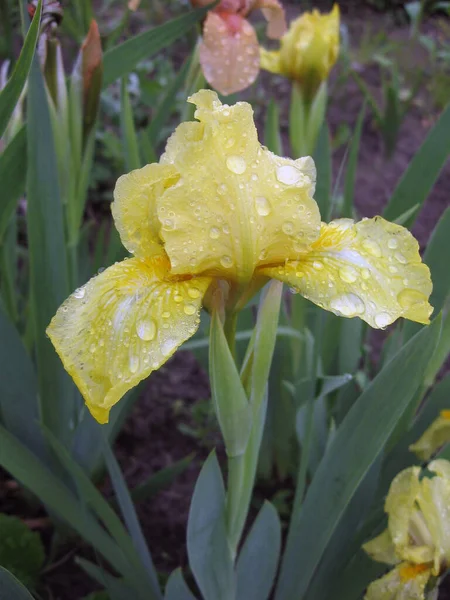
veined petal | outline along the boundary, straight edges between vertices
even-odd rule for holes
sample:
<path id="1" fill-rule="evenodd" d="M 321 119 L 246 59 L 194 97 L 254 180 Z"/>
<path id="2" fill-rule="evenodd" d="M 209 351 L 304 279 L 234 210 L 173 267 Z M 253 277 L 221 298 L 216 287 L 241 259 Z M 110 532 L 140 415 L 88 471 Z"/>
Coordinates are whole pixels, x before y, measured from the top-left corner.
<path id="1" fill-rule="evenodd" d="M 227 95 L 246 89 L 256 80 L 259 72 L 259 46 L 255 30 L 245 18 L 237 14 L 220 13 L 210 12 L 205 20 L 200 48 L 200 61 L 204 75 L 209 84 L 221 93 Z"/>
<path id="2" fill-rule="evenodd" d="M 122 242 L 129 252 L 141 258 L 165 254 L 159 235 L 160 225 L 156 212 L 156 200 L 165 190 L 178 181 L 179 176 L 175 168 L 171 165 L 150 164 L 120 177 L 117 182 L 114 192 L 114 201 L 111 208 L 115 223 L 120 235 Z M 165 220 L 171 217 L 166 215 Z"/>
<path id="3" fill-rule="evenodd" d="M 315 169 L 313 160 L 308 157 L 295 160 L 277 157 L 259 144 L 251 106 L 241 101 L 233 106 L 222 105 L 213 91 L 200 91 L 190 99 L 197 105 L 196 117 L 201 122 L 185 123 L 179 127 L 169 140 L 161 162 L 174 165 L 182 177 L 175 185 L 166 190 L 157 202 L 158 217 L 162 223 L 161 234 L 174 274 L 203 273 L 249 282 L 257 264 L 283 263 L 288 256 L 296 256 L 307 248 L 319 235 L 320 217 L 317 205 L 313 198 L 315 183 Z M 169 227 L 162 220 L 171 211 L 175 216 Z"/>
<path id="4" fill-rule="evenodd" d="M 429 565 L 414 565 L 407 563 L 402 563 L 386 575 L 370 584 L 364 597 L 364 600 L 425 600 L 425 589 L 431 575 L 431 570 Z"/>
<path id="5" fill-rule="evenodd" d="M 101 423 L 107 422 L 110 408 L 130 389 L 164 363 L 182 343 L 194 334 L 198 327 L 201 302 L 211 280 L 205 277 L 180 281 L 169 279 L 169 264 L 166 258 L 158 257 L 153 259 L 131 258 L 110 267 L 73 293 L 58 310 L 47 330 L 49 336 L 65 367 L 79 388 L 93 416 Z"/>
<path id="6" fill-rule="evenodd" d="M 421 482 L 421 492 L 418 502 L 431 536 L 434 548 L 434 575 L 440 575 L 444 564 L 449 564 L 450 560 L 450 463 L 442 458 L 431 462 L 428 466 L 428 470 L 436 475 L 431 478 L 424 477 Z"/>
<path id="7" fill-rule="evenodd" d="M 409 447 L 410 451 L 416 454 L 420 460 L 425 461 L 429 460 L 440 448 L 450 442 L 450 410 L 443 410 L 439 416 L 423 434 L 420 439 Z"/>
<path id="8" fill-rule="evenodd" d="M 395 548 L 390 534 L 389 529 L 385 529 L 381 534 L 363 545 L 363 549 L 373 560 L 387 564 L 394 565 L 400 562 L 399 558 L 396 554 Z"/>
<path id="9" fill-rule="evenodd" d="M 409 231 L 380 217 L 355 222 L 349 219 L 341 219 L 322 225 L 320 237 L 313 243 L 309 252 L 294 261 L 289 261 L 283 266 L 262 270 L 263 274 L 286 282 L 310 300 L 327 310 L 344 317 L 358 316 L 375 328 L 384 328 L 400 317 L 427 324 L 432 310 L 428 300 L 432 289 L 429 268 L 421 262 L 418 244 Z"/>

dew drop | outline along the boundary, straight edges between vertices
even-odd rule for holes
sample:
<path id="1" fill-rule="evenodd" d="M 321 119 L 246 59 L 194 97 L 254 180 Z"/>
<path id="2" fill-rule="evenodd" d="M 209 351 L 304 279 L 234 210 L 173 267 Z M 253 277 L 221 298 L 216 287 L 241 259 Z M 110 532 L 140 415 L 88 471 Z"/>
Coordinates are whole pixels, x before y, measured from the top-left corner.
<path id="1" fill-rule="evenodd" d="M 382 255 L 381 249 L 377 242 L 373 240 L 367 239 L 362 242 L 362 246 L 368 253 L 377 258 L 380 258 Z"/>
<path id="2" fill-rule="evenodd" d="M 398 243 L 396 239 L 394 238 L 390 238 L 387 244 L 390 249 L 395 249 L 398 247 Z"/>
<path id="3" fill-rule="evenodd" d="M 408 288 L 403 290 L 398 294 L 397 299 L 402 308 L 409 308 L 416 304 L 421 304 L 427 302 L 427 297 L 422 293 L 418 291 L 413 289 Z"/>
<path id="4" fill-rule="evenodd" d="M 375 322 L 376 326 L 380 328 L 384 328 L 392 322 L 392 318 L 389 314 L 385 312 L 382 312 L 375 316 Z"/>
<path id="5" fill-rule="evenodd" d="M 399 252 L 396 252 L 394 255 L 395 258 L 399 263 L 403 264 L 407 264 L 407 260 L 404 255 Z"/>
<path id="6" fill-rule="evenodd" d="M 192 287 L 188 289 L 188 294 L 191 298 L 195 299 L 199 298 L 201 294 L 199 290 L 197 288 L 193 287 Z"/>
<path id="7" fill-rule="evenodd" d="M 154 321 L 150 319 L 145 319 L 138 322 L 136 326 L 137 333 L 140 338 L 145 341 L 150 341 L 154 339 L 156 334 L 156 325 Z"/>
<path id="8" fill-rule="evenodd" d="M 288 221 L 287 221 L 282 224 L 282 230 L 286 235 L 290 235 L 292 234 L 294 230 L 294 226 L 292 222 Z"/>
<path id="9" fill-rule="evenodd" d="M 197 309 L 196 308 L 193 304 L 186 304 L 184 307 L 184 311 L 186 315 L 193 315 L 195 314 Z"/>
<path id="10" fill-rule="evenodd" d="M 370 273 L 369 269 L 365 268 L 364 267 L 361 271 L 362 278 L 366 280 L 368 280 L 370 277 Z"/>
<path id="11" fill-rule="evenodd" d="M 225 268 L 230 268 L 233 264 L 232 258 L 230 256 L 226 255 L 225 255 L 220 258 L 220 264 Z"/>
<path id="12" fill-rule="evenodd" d="M 166 338 L 161 344 L 161 351 L 164 356 L 166 356 L 170 355 L 177 346 L 177 342 L 175 339 L 171 338 Z"/>
<path id="13" fill-rule="evenodd" d="M 139 361 L 138 357 L 133 355 L 134 356 L 130 356 L 129 361 L 129 369 L 131 373 L 136 373 L 138 369 L 139 365 Z"/>
<path id="14" fill-rule="evenodd" d="M 288 185 L 292 185 L 298 182 L 302 175 L 298 169 L 291 165 L 285 165 L 278 168 L 276 172 L 276 176 L 279 182 Z"/>
<path id="15" fill-rule="evenodd" d="M 73 296 L 78 299 L 80 299 L 84 298 L 85 294 L 85 289 L 84 287 L 80 287 L 74 291 Z"/>
<path id="16" fill-rule="evenodd" d="M 96 346 L 93 342 L 93 345 L 92 343 L 89 349 L 92 354 L 94 354 L 96 351 Z"/>
<path id="17" fill-rule="evenodd" d="M 363 300 L 358 296 L 352 293 L 336 297 L 331 300 L 330 305 L 331 309 L 341 315 L 347 317 L 351 317 L 365 313 L 365 305 Z"/>
<path id="18" fill-rule="evenodd" d="M 295 274 L 295 275 L 297 278 L 301 278 L 305 276 L 304 272 L 300 271 L 297 271 Z"/>
<path id="19" fill-rule="evenodd" d="M 391 266 L 391 264 L 388 268 L 389 272 L 393 274 L 397 273 L 398 271 L 398 270 L 395 266 Z"/>
<path id="20" fill-rule="evenodd" d="M 261 216 L 267 216 L 270 214 L 271 210 L 270 205 L 268 201 L 265 197 L 260 196 L 255 198 L 256 212 Z"/>
<path id="21" fill-rule="evenodd" d="M 344 266 L 339 269 L 339 275 L 341 279 L 345 282 L 349 283 L 353 283 L 357 280 L 358 276 L 358 272 L 353 267 L 349 266 Z"/>
<path id="22" fill-rule="evenodd" d="M 169 311 L 165 311 L 163 312 L 162 313 L 162 318 L 166 319 L 170 318 L 171 315 Z"/>
<path id="23" fill-rule="evenodd" d="M 178 303 L 178 304 L 182 302 L 183 300 L 183 296 L 179 295 L 181 294 L 176 294 L 174 297 L 174 302 Z"/>
<path id="24" fill-rule="evenodd" d="M 233 155 L 228 157 L 226 163 L 228 169 L 232 172 L 239 175 L 243 174 L 246 170 L 247 166 L 246 162 L 243 158 L 238 156 Z"/>
<path id="25" fill-rule="evenodd" d="M 317 270 L 322 270 L 324 267 L 323 263 L 319 261 L 314 261 L 312 267 Z"/>
<path id="26" fill-rule="evenodd" d="M 220 230 L 216 227 L 211 227 L 209 234 L 210 238 L 213 239 L 218 239 L 220 235 Z"/>
<path id="27" fill-rule="evenodd" d="M 225 146 L 228 149 L 232 147 L 235 143 L 235 139 L 234 138 L 230 138 L 226 141 Z"/>

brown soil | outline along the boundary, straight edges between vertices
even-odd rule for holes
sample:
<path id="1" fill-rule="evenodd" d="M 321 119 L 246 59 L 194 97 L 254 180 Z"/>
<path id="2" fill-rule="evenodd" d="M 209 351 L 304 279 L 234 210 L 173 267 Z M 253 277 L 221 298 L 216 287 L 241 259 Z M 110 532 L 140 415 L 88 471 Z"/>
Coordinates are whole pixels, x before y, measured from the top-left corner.
<path id="1" fill-rule="evenodd" d="M 179 565 L 186 566 L 185 532 L 190 500 L 199 469 L 209 450 L 220 439 L 213 432 L 209 442 L 203 443 L 182 431 L 180 425 L 185 424 L 195 427 L 190 409 L 198 401 L 209 397 L 208 378 L 190 354 L 180 353 L 161 370 L 152 375 L 144 392 L 134 408 L 117 440 L 115 451 L 130 486 L 137 484 L 150 474 L 192 453 L 196 456 L 186 471 L 167 489 L 137 506 L 138 515 L 158 569 L 166 574 Z M 356 186 L 356 204 L 361 216 L 372 216 L 380 213 L 400 177 L 422 142 L 435 117 L 419 106 L 413 106 L 402 126 L 398 147 L 391 160 L 384 159 L 382 142 L 368 110 L 365 118 Z M 51 570 L 43 579 L 42 598 L 55 600 L 79 600 L 96 587 L 74 563 L 74 546 L 70 545 L 58 558 L 66 560 L 58 567 Z M 449 205 L 450 165 L 446 165 L 413 230 L 423 248 L 444 209 Z M 344 121 L 353 129 L 362 104 L 361 94 L 353 81 L 349 83 L 333 97 L 329 111 L 329 120 L 333 133 Z M 41 517 L 43 513 L 29 514 L 25 505 L 18 502 L 17 492 L 6 488 L 7 475 L 0 476 L 0 510 L 29 518 Z M 355 3 L 351 8 L 343 11 L 352 31 L 360 31 L 369 17 L 376 27 L 386 27 L 385 17 L 355 7 L 361 3 Z M 264 75 L 263 85 L 269 85 L 278 98 L 288 95 L 287 82 L 270 80 Z M 380 89 L 377 69 L 363 69 L 362 75 L 374 90 Z M 336 174 L 345 153 L 342 147 L 334 155 L 334 170 Z M 80 545 L 75 547 L 76 553 L 86 553 L 86 549 Z M 450 592 L 443 591 L 440 600 L 450 599 Z M 109 484 L 105 483 L 105 494 L 110 494 Z M 48 530 L 44 528 L 44 537 L 48 538 Z"/>

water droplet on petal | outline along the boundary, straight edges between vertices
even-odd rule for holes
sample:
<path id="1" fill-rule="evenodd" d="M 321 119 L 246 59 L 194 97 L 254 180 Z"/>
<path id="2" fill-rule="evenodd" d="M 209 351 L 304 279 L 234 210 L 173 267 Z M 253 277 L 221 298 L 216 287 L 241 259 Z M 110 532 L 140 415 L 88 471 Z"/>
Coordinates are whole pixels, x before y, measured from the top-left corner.
<path id="1" fill-rule="evenodd" d="M 138 322 L 136 326 L 137 333 L 140 338 L 145 341 L 150 341 L 154 339 L 156 335 L 156 325 L 154 321 L 150 319 L 145 319 Z"/>
<path id="2" fill-rule="evenodd" d="M 403 308 L 407 309 L 416 304 L 421 304 L 427 302 L 427 298 L 424 294 L 419 291 L 412 289 L 407 288 L 403 290 L 398 294 L 397 299 L 399 303 Z"/>
<path id="3" fill-rule="evenodd" d="M 292 185 L 298 182 L 302 175 L 298 169 L 291 165 L 285 165 L 278 168 L 276 172 L 276 176 L 279 182 L 288 185 Z"/>
<path id="4" fill-rule="evenodd" d="M 186 304 L 184 307 L 184 311 L 186 315 L 193 315 L 195 314 L 197 310 L 195 306 L 192 304 Z"/>
<path id="5" fill-rule="evenodd" d="M 350 293 L 345 295 L 339 296 L 331 300 L 330 305 L 331 309 L 341 315 L 347 317 L 351 317 L 365 313 L 365 305 L 362 299 L 358 296 L 354 294 Z"/>
<path id="6" fill-rule="evenodd" d="M 188 294 L 191 298 L 195 299 L 199 298 L 201 294 L 200 290 L 197 289 L 199 288 L 192 287 L 188 289 Z"/>
<path id="7" fill-rule="evenodd" d="M 374 240 L 366 239 L 362 241 L 362 246 L 368 253 L 377 258 L 380 258 L 382 255 L 381 249 L 377 242 L 374 241 Z"/>
<path id="8" fill-rule="evenodd" d="M 232 172 L 239 175 L 243 174 L 246 170 L 247 166 L 246 162 L 243 158 L 238 156 L 233 155 L 228 157 L 226 163 L 228 169 Z"/>
<path id="9" fill-rule="evenodd" d="M 129 363 L 129 369 L 131 373 L 136 373 L 138 369 L 139 365 L 139 359 L 138 357 L 133 355 L 134 356 L 130 356 Z"/>
<path id="10" fill-rule="evenodd" d="M 177 303 L 181 303 L 183 300 L 183 296 L 179 295 L 181 294 L 176 294 L 174 297 L 174 301 Z"/>
<path id="11" fill-rule="evenodd" d="M 389 314 L 385 312 L 382 312 L 375 316 L 375 324 L 380 328 L 384 328 L 392 322 L 392 318 Z"/>
<path id="12" fill-rule="evenodd" d="M 85 294 L 85 289 L 84 287 L 80 287 L 74 291 L 73 296 L 78 299 L 80 299 L 84 298 Z"/>
<path id="13" fill-rule="evenodd" d="M 344 266 L 339 269 L 339 275 L 341 279 L 345 282 L 349 283 L 353 283 L 357 280 L 358 276 L 358 272 L 353 267 L 349 266 Z"/>
<path id="14" fill-rule="evenodd" d="M 268 201 L 265 197 L 260 196 L 255 198 L 256 212 L 261 216 L 267 216 L 270 214 L 271 210 L 270 205 Z"/>
<path id="15" fill-rule="evenodd" d="M 228 268 L 232 267 L 233 263 L 233 261 L 231 257 L 227 255 L 225 255 L 220 258 L 220 262 L 221 264 L 224 268 Z"/>
<path id="16" fill-rule="evenodd" d="M 217 239 L 220 235 L 220 230 L 216 227 L 211 227 L 209 235 L 211 239 Z"/>
<path id="17" fill-rule="evenodd" d="M 404 256 L 404 255 L 399 252 L 396 252 L 394 255 L 395 258 L 399 263 L 403 264 L 407 264 L 408 261 L 407 260 Z"/>
<path id="18" fill-rule="evenodd" d="M 313 268 L 317 270 L 322 270 L 324 267 L 323 263 L 319 261 L 314 261 L 313 264 Z"/>
<path id="19" fill-rule="evenodd" d="M 390 238 L 387 244 L 390 249 L 395 249 L 398 247 L 398 243 L 396 239 L 394 238 Z"/>
<path id="20" fill-rule="evenodd" d="M 370 270 L 366 268 L 363 268 L 361 271 L 362 278 L 366 280 L 370 278 Z"/>
<path id="21" fill-rule="evenodd" d="M 393 274 L 397 273 L 398 271 L 398 270 L 395 266 L 391 266 L 391 264 L 388 268 L 389 272 Z"/>
<path id="22" fill-rule="evenodd" d="M 175 339 L 171 338 L 166 338 L 161 344 L 161 351 L 164 356 L 166 356 L 170 355 L 177 346 L 177 342 Z"/>
<path id="23" fill-rule="evenodd" d="M 169 311 L 165 311 L 163 312 L 162 313 L 162 318 L 166 319 L 170 318 L 171 314 Z"/>
<path id="24" fill-rule="evenodd" d="M 287 221 L 282 224 L 282 230 L 286 235 L 290 235 L 292 234 L 294 230 L 294 226 L 292 222 L 288 221 Z"/>

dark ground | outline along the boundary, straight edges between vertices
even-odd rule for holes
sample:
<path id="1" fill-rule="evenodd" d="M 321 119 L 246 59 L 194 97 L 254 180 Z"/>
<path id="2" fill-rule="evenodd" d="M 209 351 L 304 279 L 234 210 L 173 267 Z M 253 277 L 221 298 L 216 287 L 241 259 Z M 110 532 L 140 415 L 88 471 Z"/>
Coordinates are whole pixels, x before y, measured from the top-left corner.
<path id="1" fill-rule="evenodd" d="M 199 444 L 196 438 L 181 431 L 180 424 L 194 425 L 190 408 L 198 401 L 210 397 L 207 376 L 188 353 L 181 353 L 162 369 L 151 376 L 144 393 L 137 403 L 118 438 L 115 449 L 128 483 L 132 486 L 142 481 L 146 476 L 192 453 L 196 456 L 186 471 L 168 488 L 152 499 L 138 505 L 138 515 L 158 568 L 165 573 L 180 565 L 186 565 L 185 534 L 190 498 L 201 465 L 211 446 Z M 384 159 L 382 142 L 368 111 L 364 123 L 356 187 L 356 204 L 361 216 L 373 216 L 380 213 L 401 175 L 419 147 L 435 117 L 419 105 L 413 107 L 407 115 L 403 124 L 397 149 L 392 159 Z M 73 562 L 73 546 L 61 555 L 61 565 L 49 571 L 43 581 L 47 591 L 42 590 L 43 598 L 57 600 L 79 600 L 95 587 Z M 450 203 L 450 165 L 446 165 L 413 230 L 423 249 L 442 212 Z M 344 88 L 339 88 L 332 99 L 328 115 L 332 133 L 344 122 L 353 128 L 362 104 L 361 94 L 354 82 L 348 82 Z M 356 36 L 369 19 L 374 31 L 387 26 L 385 17 L 366 10 L 356 3 L 351 10 L 343 10 L 345 22 Z M 17 490 L 5 485 L 7 478 L 3 475 L 0 485 L 0 511 L 13 512 L 28 519 L 43 516 L 26 514 L 25 506 L 18 501 Z M 377 69 L 371 67 L 362 69 L 362 75 L 375 91 L 379 89 L 379 75 Z M 289 87 L 286 82 L 270 80 L 265 74 L 262 85 L 274 86 L 278 97 L 287 96 Z M 334 155 L 334 170 L 336 176 L 345 151 L 341 147 Z M 33 524 L 48 537 L 49 522 L 42 520 Z M 405 35 L 405 28 L 392 28 L 394 37 Z M 450 599 L 450 593 L 443 591 L 439 600 Z"/>

